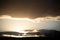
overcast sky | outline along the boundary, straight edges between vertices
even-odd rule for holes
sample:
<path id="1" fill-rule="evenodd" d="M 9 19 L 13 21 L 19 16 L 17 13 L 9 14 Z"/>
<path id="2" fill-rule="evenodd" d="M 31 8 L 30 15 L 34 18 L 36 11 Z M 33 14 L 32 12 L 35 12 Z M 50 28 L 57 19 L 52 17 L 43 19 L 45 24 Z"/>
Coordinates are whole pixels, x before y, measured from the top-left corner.
<path id="1" fill-rule="evenodd" d="M 10 15 L 14 17 L 27 17 L 34 18 L 38 17 L 51 16 L 60 16 L 60 1 L 58 0 L 0 0 L 0 15 Z"/>

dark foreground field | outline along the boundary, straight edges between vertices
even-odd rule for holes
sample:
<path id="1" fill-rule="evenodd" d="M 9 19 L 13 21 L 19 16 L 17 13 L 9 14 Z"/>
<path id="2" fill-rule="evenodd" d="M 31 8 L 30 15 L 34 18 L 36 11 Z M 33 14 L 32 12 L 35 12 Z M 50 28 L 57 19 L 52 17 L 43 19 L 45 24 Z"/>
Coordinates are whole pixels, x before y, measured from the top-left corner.
<path id="1" fill-rule="evenodd" d="M 14 38 L 8 37 L 10 38 L 6 37 L 0 37 L 0 40 L 52 40 L 56 39 L 56 40 L 60 39 L 60 38 L 56 38 L 55 36 L 55 38 L 45 37 L 35 37 L 23 38 Z"/>
<path id="2" fill-rule="evenodd" d="M 36 33 L 27 33 L 31 35 L 33 34 L 42 35 L 43 34 L 47 37 L 41 37 L 43 36 L 37 37 L 24 37 L 20 38 L 16 37 L 18 38 L 14 37 L 8 37 L 0 36 L 0 40 L 3 40 L 1 39 L 6 40 L 33 40 L 46 39 L 51 39 L 49 40 L 54 39 L 58 39 L 56 40 L 60 39 L 60 31 L 52 30 L 48 30 L 42 29 L 44 30 L 40 30 Z M 14 34 L 13 35 L 21 34 L 17 32 L 0 32 L 0 35 L 5 34 L 12 34 L 10 35 Z M 23 34 L 22 32 L 21 35 Z"/>

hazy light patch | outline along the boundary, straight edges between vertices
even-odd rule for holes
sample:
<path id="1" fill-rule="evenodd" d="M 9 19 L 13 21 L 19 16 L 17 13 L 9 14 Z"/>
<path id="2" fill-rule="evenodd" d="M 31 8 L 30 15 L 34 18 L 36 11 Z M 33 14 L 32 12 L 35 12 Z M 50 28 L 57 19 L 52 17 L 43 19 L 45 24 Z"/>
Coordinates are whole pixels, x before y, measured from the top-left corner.
<path id="1" fill-rule="evenodd" d="M 5 30 L 10 31 L 15 31 L 19 32 L 20 31 L 21 33 L 21 30 L 32 29 L 38 29 L 36 30 L 45 28 L 49 29 L 49 28 L 53 29 L 57 29 L 58 30 L 57 26 L 58 28 L 60 24 L 60 22 L 59 24 L 60 18 L 60 16 L 54 17 L 49 16 L 45 17 L 39 17 L 34 19 L 26 18 L 15 18 L 8 15 L 4 15 L 0 16 L 0 27 L 1 25 L 0 30 L 4 30 L 5 32 Z M 57 20 L 58 22 L 56 22 Z"/>
<path id="2" fill-rule="evenodd" d="M 2 15 L 1 17 L 0 15 L 0 19 L 6 19 L 17 20 L 25 20 L 35 22 L 33 19 L 27 18 L 15 18 L 11 16 L 7 15 Z"/>
<path id="3" fill-rule="evenodd" d="M 34 29 L 33 26 L 34 28 L 34 23 L 35 23 L 33 19 L 27 18 L 16 18 L 6 15 L 4 15 L 0 17 L 0 27 L 1 25 L 0 30 L 5 31 L 14 31 L 21 32 L 22 30 L 31 29 L 31 28 Z"/>
<path id="4" fill-rule="evenodd" d="M 2 15 L 1 17 L 0 15 L 0 19 L 3 18 L 11 18 L 11 16 L 7 15 Z"/>
<path id="5" fill-rule="evenodd" d="M 11 16 L 7 15 L 2 15 L 1 17 L 0 15 L 0 19 L 6 19 L 17 20 L 23 20 L 30 21 L 35 23 L 39 23 L 41 21 L 60 21 L 60 16 L 52 17 L 52 16 L 40 17 L 34 19 L 26 18 L 15 18 Z"/>

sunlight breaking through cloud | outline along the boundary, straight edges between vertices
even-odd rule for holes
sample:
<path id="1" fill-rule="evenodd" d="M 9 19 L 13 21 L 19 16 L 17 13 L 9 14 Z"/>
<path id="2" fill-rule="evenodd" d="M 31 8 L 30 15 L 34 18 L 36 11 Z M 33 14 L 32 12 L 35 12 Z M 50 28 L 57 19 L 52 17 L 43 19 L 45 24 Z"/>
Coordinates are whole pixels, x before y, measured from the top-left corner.
<path id="1" fill-rule="evenodd" d="M 6 31 L 4 30 L 9 31 L 19 31 L 29 29 L 38 29 L 36 30 L 43 29 L 55 29 L 59 30 L 60 29 L 59 24 L 60 26 L 60 16 L 54 17 L 49 16 L 45 17 L 39 17 L 34 19 L 26 18 L 15 18 L 11 16 L 7 15 L 3 15 L 1 16 L 0 17 L 0 32 L 1 30 Z"/>

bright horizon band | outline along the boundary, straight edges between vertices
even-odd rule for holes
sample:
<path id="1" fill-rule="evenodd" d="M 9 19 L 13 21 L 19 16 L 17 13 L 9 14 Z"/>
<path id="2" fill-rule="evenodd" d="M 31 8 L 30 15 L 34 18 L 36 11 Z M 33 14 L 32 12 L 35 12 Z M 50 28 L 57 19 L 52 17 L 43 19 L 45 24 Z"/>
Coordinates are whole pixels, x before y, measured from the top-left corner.
<path id="1" fill-rule="evenodd" d="M 60 20 L 58 20 L 56 19 L 56 20 L 52 18 L 48 19 L 50 20 L 45 20 L 42 18 L 31 19 L 29 18 L 16 18 L 8 16 L 4 15 L 6 16 L 1 16 L 0 19 L 0 31 L 16 31 L 20 32 L 22 30 L 30 29 L 37 30 L 44 29 L 48 29 L 59 30 L 60 32 L 60 26 L 59 28 L 60 24 Z M 58 17 L 54 17 L 56 18 Z"/>

